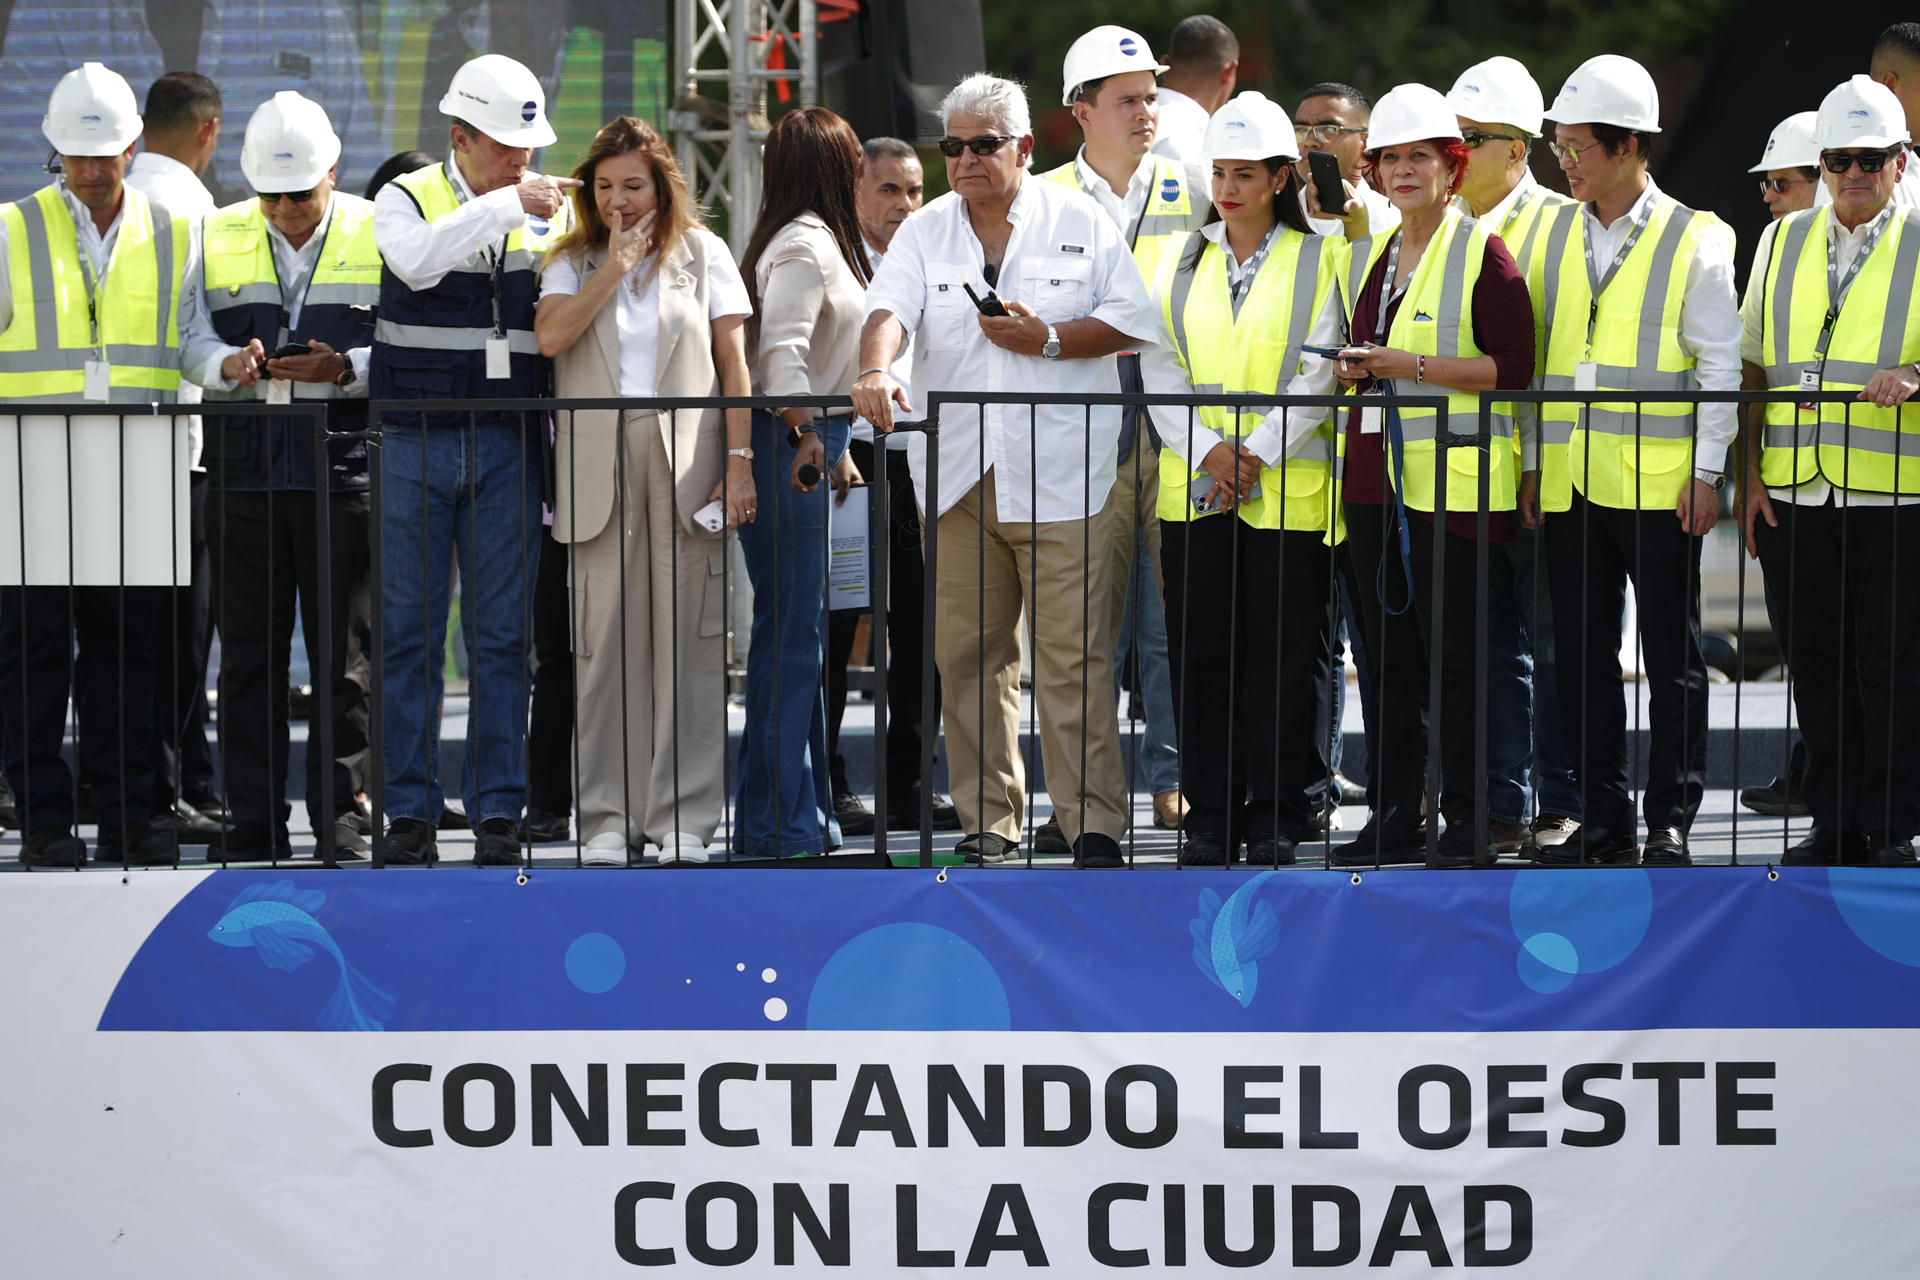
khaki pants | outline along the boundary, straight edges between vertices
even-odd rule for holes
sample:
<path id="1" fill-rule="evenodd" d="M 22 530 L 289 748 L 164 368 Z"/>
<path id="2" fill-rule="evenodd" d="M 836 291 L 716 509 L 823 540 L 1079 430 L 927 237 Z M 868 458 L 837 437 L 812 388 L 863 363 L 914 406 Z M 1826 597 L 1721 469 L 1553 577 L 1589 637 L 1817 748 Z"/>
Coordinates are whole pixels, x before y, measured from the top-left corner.
<path id="1" fill-rule="evenodd" d="M 722 814 L 725 735 L 723 538 L 676 524 L 672 474 L 653 412 L 625 414 L 624 477 L 616 478 L 614 508 L 602 533 L 572 547 L 570 580 L 578 715 L 577 802 L 582 838 L 623 830 L 630 844 L 661 840 L 676 829 L 710 843 Z"/>
<path id="2" fill-rule="evenodd" d="M 1106 543 L 1112 503 L 1088 520 L 1002 524 L 995 514 L 995 475 L 991 472 L 938 520 L 936 660 L 941 675 L 950 782 L 964 831 L 1020 838 L 1026 777 L 1018 746 L 1020 652 L 1017 631 L 1024 608 L 1032 603 L 1034 693 L 1048 793 L 1065 836 L 1073 842 L 1085 830 L 1120 839 L 1129 816 L 1112 694 L 1114 634 L 1108 613 L 1110 558 Z"/>
<path id="3" fill-rule="evenodd" d="M 1143 422 L 1136 431 L 1134 455 L 1119 459 L 1116 480 L 1107 505 L 1111 516 L 1107 524 L 1107 544 L 1110 550 L 1109 584 L 1110 626 L 1115 645 L 1119 644 L 1136 550 L 1136 530 L 1142 534 L 1152 563 L 1156 588 L 1164 594 L 1160 528 L 1157 506 L 1159 487 L 1159 452 L 1153 445 Z"/>

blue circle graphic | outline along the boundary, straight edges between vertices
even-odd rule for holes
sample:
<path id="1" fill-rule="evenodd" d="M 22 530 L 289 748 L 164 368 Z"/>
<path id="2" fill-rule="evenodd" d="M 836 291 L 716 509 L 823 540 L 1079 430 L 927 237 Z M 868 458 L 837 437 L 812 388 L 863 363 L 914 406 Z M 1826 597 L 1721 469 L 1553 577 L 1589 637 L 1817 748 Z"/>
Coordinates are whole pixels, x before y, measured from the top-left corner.
<path id="1" fill-rule="evenodd" d="M 580 935 L 569 944 L 565 957 L 565 967 L 568 978 L 577 989 L 590 994 L 602 994 L 616 986 L 624 976 L 627 960 L 619 943 L 607 935 L 598 932 Z"/>
<path id="2" fill-rule="evenodd" d="M 806 1014 L 809 1029 L 848 1030 L 1008 1030 L 1011 1016 L 1005 988 L 992 966 L 975 946 L 948 930 L 928 924 L 903 922 L 880 926 L 861 933 L 842 945 L 822 968 L 813 985 Z"/>
<path id="3" fill-rule="evenodd" d="M 1642 870 L 1625 869 L 1600 871 L 1522 871 L 1515 875 L 1509 901 L 1510 922 L 1521 945 L 1515 961 L 1519 977 L 1529 988 L 1547 995 L 1567 988 L 1575 976 L 1607 970 L 1628 958 L 1644 939 L 1652 916 L 1651 880 Z"/>
<path id="4" fill-rule="evenodd" d="M 1860 941 L 1878 954 L 1904 966 L 1920 968 L 1920 886 L 1920 881 L 1898 873 L 1896 879 L 1881 871 L 1850 868 L 1832 868 L 1828 873 L 1829 889 L 1835 905 L 1845 923 Z"/>

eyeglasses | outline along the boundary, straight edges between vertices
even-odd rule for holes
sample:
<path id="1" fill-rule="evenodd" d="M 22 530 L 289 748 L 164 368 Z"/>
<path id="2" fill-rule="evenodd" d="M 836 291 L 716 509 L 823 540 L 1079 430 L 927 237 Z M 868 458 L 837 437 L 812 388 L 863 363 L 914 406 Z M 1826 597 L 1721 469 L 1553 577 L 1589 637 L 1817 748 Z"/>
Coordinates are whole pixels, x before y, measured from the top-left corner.
<path id="1" fill-rule="evenodd" d="M 1294 131 L 1298 139 L 1309 142 L 1329 143 L 1341 134 L 1363 134 L 1367 132 L 1366 127 L 1353 127 L 1341 125 L 1336 122 L 1323 122 L 1310 124 L 1295 121 Z"/>
<path id="2" fill-rule="evenodd" d="M 276 204 L 284 199 L 296 204 L 304 204 L 313 198 L 316 189 L 308 189 L 303 191 L 271 193 L 262 192 L 258 194 L 259 199 L 268 204 Z"/>
<path id="3" fill-rule="evenodd" d="M 1797 175 L 1793 175 L 1788 177 L 1775 179 L 1763 178 L 1759 180 L 1759 187 L 1763 196 L 1767 194 L 1783 194 L 1791 186 L 1802 183 L 1809 183 L 1814 180 Z"/>
<path id="4" fill-rule="evenodd" d="M 1476 149 L 1488 142 L 1497 140 L 1527 142 L 1527 139 L 1521 136 L 1477 131 L 1468 131 L 1463 133 L 1464 144 L 1470 149 Z"/>
<path id="5" fill-rule="evenodd" d="M 970 150 L 977 156 L 985 156 L 995 153 L 1008 142 L 1014 140 L 1014 135 L 982 135 L 965 139 L 944 136 L 936 144 L 942 155 L 951 158 L 959 157 L 964 150 Z"/>
<path id="6" fill-rule="evenodd" d="M 1578 147 L 1551 142 L 1547 145 L 1557 160 L 1568 161 L 1578 164 L 1586 153 L 1602 145 L 1597 141 L 1582 147 Z"/>
<path id="7" fill-rule="evenodd" d="M 1821 159 L 1828 172 L 1837 175 L 1844 175 L 1856 162 L 1863 174 L 1878 174 L 1888 162 L 1900 153 L 1897 149 L 1892 151 L 1846 152 L 1827 151 L 1822 153 Z"/>

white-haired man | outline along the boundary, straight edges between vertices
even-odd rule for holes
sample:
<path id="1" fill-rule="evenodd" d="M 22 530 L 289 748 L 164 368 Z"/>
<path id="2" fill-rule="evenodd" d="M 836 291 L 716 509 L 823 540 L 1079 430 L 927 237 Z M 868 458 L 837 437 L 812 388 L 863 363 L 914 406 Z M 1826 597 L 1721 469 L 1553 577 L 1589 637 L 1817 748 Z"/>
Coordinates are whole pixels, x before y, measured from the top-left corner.
<path id="1" fill-rule="evenodd" d="M 922 509 L 934 512 L 935 586 L 942 604 L 934 648 L 943 681 L 950 775 L 970 861 L 1002 862 L 1017 849 L 1024 785 L 1018 750 L 1019 624 L 1024 609 L 1033 637 L 1036 699 L 1048 789 L 1079 866 L 1117 867 L 1129 813 L 1115 719 L 1102 709 L 1113 677 L 1103 516 L 1117 467 L 1118 408 L 1008 404 L 948 405 L 938 417 L 938 492 L 929 492 L 924 441 L 908 452 Z M 1116 353 L 1152 343 L 1146 289 L 1120 235 L 1098 203 L 1077 189 L 1027 178 L 1034 140 L 1024 91 L 1014 82 L 979 73 L 960 82 L 941 104 L 949 194 L 930 203 L 899 230 L 869 291 L 854 407 L 884 432 L 911 405 L 888 371 L 906 334 L 915 335 L 917 391 L 974 391 L 997 395 L 1107 392 L 1117 383 Z M 967 290 L 984 298 L 1004 290 L 1006 316 L 977 312 Z"/>

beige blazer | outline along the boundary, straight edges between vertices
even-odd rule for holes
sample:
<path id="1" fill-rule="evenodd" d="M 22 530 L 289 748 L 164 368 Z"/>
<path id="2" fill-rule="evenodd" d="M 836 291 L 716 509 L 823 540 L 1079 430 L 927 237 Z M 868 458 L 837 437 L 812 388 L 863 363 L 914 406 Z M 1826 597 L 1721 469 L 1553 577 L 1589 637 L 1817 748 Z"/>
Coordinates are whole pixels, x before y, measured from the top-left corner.
<path id="1" fill-rule="evenodd" d="M 709 264 L 716 255 L 730 255 L 726 245 L 709 231 L 693 228 L 659 266 L 656 394 L 664 398 L 718 396 L 721 392 L 712 353 Z M 554 537 L 560 543 L 586 542 L 603 531 L 614 508 L 618 460 L 613 410 L 556 414 Z M 673 461 L 676 508 L 683 528 L 694 533 L 692 514 L 706 505 L 725 468 L 725 435 L 722 411 L 710 409 L 657 416 L 665 453 Z M 620 395 L 617 309 L 612 298 L 597 314 L 588 333 L 555 358 L 556 394 L 562 398 L 611 398 Z M 605 263 L 605 250 L 590 251 L 579 271 L 582 285 Z M 636 410 L 627 414 L 630 427 L 647 415 Z"/>

